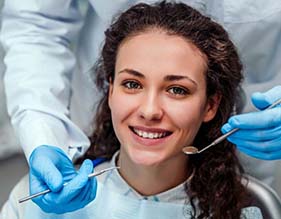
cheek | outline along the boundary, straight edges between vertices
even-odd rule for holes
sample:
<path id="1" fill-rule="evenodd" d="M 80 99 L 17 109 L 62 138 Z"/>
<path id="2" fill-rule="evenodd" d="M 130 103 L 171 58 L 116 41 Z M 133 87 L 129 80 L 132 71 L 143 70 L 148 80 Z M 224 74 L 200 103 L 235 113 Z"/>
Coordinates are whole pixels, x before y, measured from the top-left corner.
<path id="1" fill-rule="evenodd" d="M 113 122 L 114 124 L 115 120 L 119 120 L 123 117 L 123 113 L 124 115 L 126 111 L 126 108 L 124 108 L 126 102 L 125 98 L 121 98 L 123 97 L 121 96 L 116 95 L 113 93 L 110 100 L 110 105 L 111 113 Z"/>
<path id="2" fill-rule="evenodd" d="M 126 120 L 132 113 L 133 112 L 135 107 L 136 107 L 135 99 L 134 98 L 130 98 L 130 96 L 126 95 L 120 95 L 116 92 L 113 92 L 111 97 L 110 100 L 110 106 L 112 118 L 112 120 L 115 130 L 118 131 L 116 127 L 122 122 Z"/>
<path id="3" fill-rule="evenodd" d="M 189 101 L 191 102 L 184 103 L 177 105 L 169 106 L 167 109 L 169 116 L 178 128 L 179 128 L 186 131 L 193 131 L 193 130 L 197 132 L 203 120 L 204 114 L 204 106 L 202 105 L 203 101 L 202 102 L 194 101 L 195 102 Z"/>
<path id="4" fill-rule="evenodd" d="M 110 102 L 111 116 L 112 123 L 116 136 L 122 145 L 122 136 L 123 130 L 121 127 L 122 122 L 126 117 L 127 112 L 126 112 L 127 110 L 128 109 L 123 107 L 126 106 L 126 102 L 124 98 L 120 98 L 119 96 L 113 94 L 112 97 L 109 102 Z"/>

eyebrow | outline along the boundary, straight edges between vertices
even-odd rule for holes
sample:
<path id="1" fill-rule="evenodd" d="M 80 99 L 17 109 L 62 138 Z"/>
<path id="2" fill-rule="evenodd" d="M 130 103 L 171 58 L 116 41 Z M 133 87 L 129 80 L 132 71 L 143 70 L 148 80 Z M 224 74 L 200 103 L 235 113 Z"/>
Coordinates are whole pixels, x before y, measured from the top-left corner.
<path id="1" fill-rule="evenodd" d="M 190 81 L 191 82 L 195 85 L 197 86 L 197 84 L 194 80 L 187 76 L 177 75 L 168 75 L 164 77 L 164 80 L 167 81 L 177 81 L 185 79 Z"/>
<path id="2" fill-rule="evenodd" d="M 194 80 L 187 76 L 179 75 L 167 75 L 164 77 L 164 81 L 168 81 L 169 82 L 173 81 L 177 81 L 185 79 L 191 82 L 195 85 L 197 86 L 197 84 Z M 135 70 L 126 68 L 118 72 L 118 74 L 123 73 L 127 73 L 137 77 L 144 78 L 146 77 L 141 73 Z"/>
<path id="3" fill-rule="evenodd" d="M 127 73 L 141 78 L 145 78 L 145 76 L 141 73 L 135 70 L 126 68 L 118 72 L 118 74 L 123 73 Z"/>

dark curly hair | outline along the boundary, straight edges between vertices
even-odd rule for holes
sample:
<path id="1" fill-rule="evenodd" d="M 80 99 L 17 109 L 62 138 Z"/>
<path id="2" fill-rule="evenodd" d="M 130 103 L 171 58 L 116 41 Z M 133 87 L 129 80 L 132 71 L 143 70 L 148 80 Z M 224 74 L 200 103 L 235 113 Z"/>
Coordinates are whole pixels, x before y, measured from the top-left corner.
<path id="1" fill-rule="evenodd" d="M 193 145 L 203 146 L 208 144 L 221 135 L 220 128 L 234 112 L 235 105 L 239 97 L 240 84 L 242 79 L 242 66 L 235 47 L 231 41 L 226 31 L 218 24 L 194 9 L 182 3 L 169 3 L 163 1 L 151 5 L 140 3 L 130 8 L 115 19 L 112 24 L 105 32 L 105 43 L 103 47 L 101 57 L 94 67 L 93 74 L 98 89 L 103 93 L 97 109 L 94 124 L 94 129 L 91 139 L 91 146 L 84 157 L 93 159 L 99 157 L 110 159 L 116 151 L 120 148 L 120 144 L 115 134 L 111 119 L 111 113 L 108 104 L 109 80 L 114 78 L 114 73 L 116 58 L 120 44 L 127 38 L 146 32 L 158 29 L 169 35 L 174 35 L 182 37 L 197 47 L 207 58 L 206 80 L 207 84 L 207 97 L 209 98 L 216 94 L 222 95 L 216 117 L 209 122 L 202 124 Z M 194 170 L 194 175 L 190 183 L 186 185 L 187 196 L 193 208 L 192 217 L 201 219 L 206 218 L 227 219 L 240 218 L 241 210 L 246 201 L 246 191 L 241 182 L 243 171 L 236 154 L 235 145 L 225 141 L 201 154 L 190 156 L 190 164 Z"/>

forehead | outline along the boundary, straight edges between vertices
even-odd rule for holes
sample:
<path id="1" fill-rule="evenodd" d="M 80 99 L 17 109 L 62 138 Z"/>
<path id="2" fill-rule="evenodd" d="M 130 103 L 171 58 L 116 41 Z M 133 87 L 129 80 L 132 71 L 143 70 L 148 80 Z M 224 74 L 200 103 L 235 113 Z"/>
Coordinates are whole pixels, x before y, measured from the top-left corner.
<path id="1" fill-rule="evenodd" d="M 174 73 L 181 73 L 185 72 L 200 73 L 204 76 L 207 66 L 207 59 L 205 55 L 192 43 L 180 36 L 167 34 L 163 31 L 148 31 L 125 39 L 119 47 L 117 54 L 116 65 L 116 70 L 119 70 L 123 68 L 130 68 L 144 73 L 153 72 L 164 72 L 169 74 Z"/>

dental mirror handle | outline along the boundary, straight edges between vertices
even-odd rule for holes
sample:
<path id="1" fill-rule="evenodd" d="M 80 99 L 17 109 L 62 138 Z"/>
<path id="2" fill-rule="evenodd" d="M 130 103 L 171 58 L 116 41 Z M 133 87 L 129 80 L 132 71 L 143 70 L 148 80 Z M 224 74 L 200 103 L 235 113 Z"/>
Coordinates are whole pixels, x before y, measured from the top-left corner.
<path id="1" fill-rule="evenodd" d="M 239 128 L 235 128 L 230 131 L 219 137 L 211 143 L 211 144 L 197 152 L 200 153 L 215 145 L 216 145 L 221 142 L 229 136 L 233 134 L 234 133 L 239 130 Z M 271 109 L 276 106 L 276 105 L 281 104 L 281 99 L 276 100 L 273 104 L 272 104 L 263 110 Z"/>
<path id="2" fill-rule="evenodd" d="M 233 134 L 235 132 L 239 130 L 239 128 L 234 128 L 236 129 L 233 129 L 230 131 L 219 137 L 211 143 L 211 144 L 197 152 L 200 153 L 208 149 L 209 148 L 218 144 L 224 140 L 229 136 Z"/>

